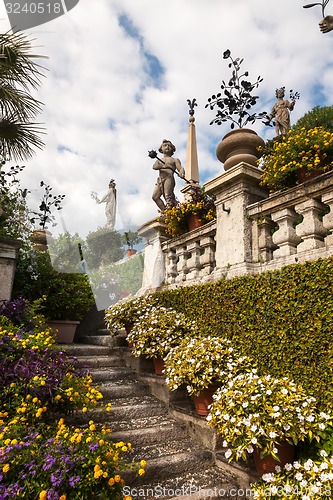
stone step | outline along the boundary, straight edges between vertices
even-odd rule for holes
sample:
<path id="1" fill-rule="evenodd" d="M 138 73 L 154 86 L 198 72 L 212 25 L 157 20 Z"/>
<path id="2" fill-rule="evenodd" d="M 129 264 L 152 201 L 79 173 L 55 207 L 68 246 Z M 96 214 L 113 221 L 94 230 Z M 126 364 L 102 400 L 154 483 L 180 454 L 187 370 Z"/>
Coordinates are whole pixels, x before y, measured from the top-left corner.
<path id="1" fill-rule="evenodd" d="M 122 399 L 125 397 L 131 399 L 135 396 L 140 396 L 149 395 L 149 389 L 147 385 L 135 380 L 125 382 L 121 381 L 114 381 L 103 383 L 98 383 L 98 387 L 103 396 L 103 401 L 114 401 L 118 399 Z"/>
<path id="2" fill-rule="evenodd" d="M 123 367 L 124 365 L 122 358 L 114 354 L 108 355 L 86 356 L 80 355 L 82 356 L 75 356 L 77 366 L 84 368 L 91 368 L 108 367 L 112 368 L 117 367 Z"/>
<path id="3" fill-rule="evenodd" d="M 103 346 L 113 347 L 114 343 L 114 337 L 110 335 L 109 331 L 105 330 L 106 333 L 103 333 L 104 331 L 99 330 L 98 334 L 94 335 L 90 335 L 83 338 L 84 341 L 88 344 Z"/>
<path id="4" fill-rule="evenodd" d="M 108 346 L 99 345 L 85 344 L 69 344 L 65 345 L 62 345 L 62 350 L 68 355 L 77 357 L 82 356 L 88 357 L 99 356 L 106 356 L 114 353 L 113 349 Z"/>
<path id="5" fill-rule="evenodd" d="M 180 477 L 165 479 L 162 483 L 158 480 L 138 485 L 126 485 L 125 494 L 131 495 L 133 500 L 138 500 L 142 498 L 146 500 L 156 500 L 156 498 L 163 500 L 210 500 L 231 498 L 237 500 L 245 500 L 246 496 L 246 491 L 238 485 L 237 480 L 230 474 L 216 468 L 212 466 L 197 472 L 193 472 L 185 473 Z"/>
<path id="6" fill-rule="evenodd" d="M 145 425 L 144 433 L 141 428 L 137 428 L 117 431 L 112 433 L 112 439 L 131 443 L 134 447 L 138 447 L 142 448 L 146 446 L 158 445 L 162 442 L 166 441 L 184 441 L 188 439 L 186 426 L 178 423 L 168 418 L 161 423 L 149 427 Z"/>
<path id="7" fill-rule="evenodd" d="M 115 381 L 120 382 L 120 381 L 125 383 L 133 380 L 134 375 L 132 370 L 128 368 L 124 367 L 116 367 L 112 366 L 110 367 L 104 366 L 106 367 L 101 367 L 93 368 L 89 369 L 89 373 L 92 375 L 93 381 L 97 383 L 102 382 Z"/>
<path id="8" fill-rule="evenodd" d="M 156 482 L 156 478 L 161 485 L 171 478 L 175 480 L 178 477 L 183 477 L 183 475 L 195 472 L 202 472 L 205 468 L 209 468 L 213 465 L 212 460 L 212 455 L 209 451 L 196 450 L 191 452 L 183 452 L 165 455 L 148 460 L 145 469 L 146 472 L 144 476 L 136 477 L 133 471 L 126 471 L 123 475 L 127 485 L 137 486 L 151 482 Z M 144 453 L 140 456 L 144 458 Z"/>

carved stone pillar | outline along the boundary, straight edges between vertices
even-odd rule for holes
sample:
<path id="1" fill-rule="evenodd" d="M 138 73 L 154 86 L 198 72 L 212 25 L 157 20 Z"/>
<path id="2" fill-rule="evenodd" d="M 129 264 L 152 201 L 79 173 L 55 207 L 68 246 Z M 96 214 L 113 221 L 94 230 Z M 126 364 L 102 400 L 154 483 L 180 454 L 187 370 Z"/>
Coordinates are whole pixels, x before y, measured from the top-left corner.
<path id="1" fill-rule="evenodd" d="M 258 168 L 246 163 L 240 163 L 226 172 L 204 184 L 206 193 L 216 196 L 217 219 L 216 232 L 216 269 L 223 269 L 234 264 L 249 263 L 253 262 L 252 241 L 252 226 L 253 222 L 247 217 L 246 208 L 249 205 L 267 197 L 267 191 L 260 187 L 261 172 Z"/>
<path id="2" fill-rule="evenodd" d="M 270 218 L 265 218 L 257 221 L 257 225 L 259 230 L 258 242 L 259 250 L 259 257 L 261 261 L 266 262 L 273 258 L 273 250 L 277 248 L 273 242 L 272 235 L 272 230 L 275 226 L 275 224 Z"/>
<path id="3" fill-rule="evenodd" d="M 329 213 L 323 216 L 323 225 L 325 229 L 329 231 L 329 233 L 324 240 L 326 246 L 333 246 L 333 193 L 327 193 L 323 195 L 322 196 L 322 202 L 327 205 L 328 205 L 330 209 Z"/>
<path id="4" fill-rule="evenodd" d="M 200 256 L 200 265 L 202 269 L 202 273 L 201 274 L 205 275 L 209 275 L 213 271 L 215 267 L 215 250 L 216 246 L 214 237 L 210 236 L 206 236 L 201 238 L 200 243 L 200 249 L 201 247 Z"/>
<path id="5" fill-rule="evenodd" d="M 324 237 L 327 233 L 327 231 L 318 217 L 323 211 L 324 207 L 323 203 L 320 202 L 315 199 L 309 199 L 295 206 L 296 212 L 303 216 L 303 221 L 296 226 L 296 233 L 303 241 L 297 245 L 297 252 L 299 252 L 319 248 L 325 246 Z"/>
<path id="6" fill-rule="evenodd" d="M 278 224 L 279 228 L 273 235 L 272 238 L 273 242 L 278 248 L 273 251 L 273 258 L 295 254 L 297 251 L 297 246 L 301 240 L 297 234 L 295 229 L 293 225 L 297 218 L 297 215 L 294 209 L 290 208 L 286 208 L 276 212 L 271 215 L 272 220 Z"/>
<path id="7" fill-rule="evenodd" d="M 21 244 L 19 240 L 7 238 L 0 237 L 0 300 L 11 300 L 12 288 L 16 265 L 16 260 L 18 255 L 18 251 Z"/>

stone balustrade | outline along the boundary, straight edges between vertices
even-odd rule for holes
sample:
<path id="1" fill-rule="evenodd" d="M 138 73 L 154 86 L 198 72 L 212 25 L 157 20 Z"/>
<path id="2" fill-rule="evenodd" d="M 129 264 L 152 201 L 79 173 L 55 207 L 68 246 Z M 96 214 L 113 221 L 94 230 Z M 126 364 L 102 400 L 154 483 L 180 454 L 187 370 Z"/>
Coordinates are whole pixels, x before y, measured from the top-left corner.
<path id="1" fill-rule="evenodd" d="M 203 226 L 193 230 L 181 236 L 165 241 L 162 245 L 162 250 L 165 257 L 165 282 L 167 285 L 180 284 L 193 281 L 198 282 L 206 279 L 212 272 L 215 268 L 215 251 L 216 245 L 215 240 L 216 226 L 216 222 L 214 221 Z"/>
<path id="2" fill-rule="evenodd" d="M 205 192 L 216 197 L 217 220 L 176 238 L 166 238 L 163 226 L 155 220 L 148 223 L 139 229 L 139 234 L 146 237 L 145 254 L 145 271 L 143 289 L 155 289 L 163 285 L 171 287 L 216 280 L 277 269 L 289 264 L 333 256 L 333 172 L 328 172 L 295 187 L 269 195 L 268 191 L 260 186 L 261 170 L 246 163 L 240 163 L 204 184 Z"/>
<path id="3" fill-rule="evenodd" d="M 291 263 L 312 260 L 322 257 L 327 257 L 333 254 L 333 172 L 328 172 L 288 190 L 272 194 L 265 199 L 246 207 L 246 214 L 252 221 L 252 249 L 253 263 L 257 262 L 260 266 L 260 270 L 278 268 Z"/>

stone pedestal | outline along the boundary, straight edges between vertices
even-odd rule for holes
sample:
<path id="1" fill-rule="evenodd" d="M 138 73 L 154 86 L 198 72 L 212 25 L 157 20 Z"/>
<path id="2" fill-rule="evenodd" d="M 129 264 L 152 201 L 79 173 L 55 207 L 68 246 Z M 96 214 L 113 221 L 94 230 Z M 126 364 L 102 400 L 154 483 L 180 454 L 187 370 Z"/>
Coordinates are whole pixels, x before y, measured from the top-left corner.
<path id="1" fill-rule="evenodd" d="M 165 225 L 159 222 L 158 219 L 153 219 L 137 229 L 138 234 L 145 238 L 144 249 L 144 265 L 142 287 L 140 291 L 145 292 L 143 291 L 153 290 L 161 286 L 165 278 L 165 265 L 163 253 L 160 245 L 169 238 L 164 234 Z"/>
<path id="2" fill-rule="evenodd" d="M 253 261 L 252 250 L 252 222 L 246 215 L 246 207 L 249 205 L 267 197 L 267 191 L 261 188 L 259 185 L 261 178 L 261 172 L 258 168 L 243 162 L 242 162 L 215 178 L 205 183 L 204 188 L 207 193 L 216 197 L 217 218 L 216 239 L 216 270 L 228 269 L 231 265 L 250 263 Z"/>
<path id="3" fill-rule="evenodd" d="M 18 252 L 21 242 L 18 240 L 0 237 L 0 301 L 7 300 L 11 300 L 12 288 L 14 278 L 16 263 Z"/>

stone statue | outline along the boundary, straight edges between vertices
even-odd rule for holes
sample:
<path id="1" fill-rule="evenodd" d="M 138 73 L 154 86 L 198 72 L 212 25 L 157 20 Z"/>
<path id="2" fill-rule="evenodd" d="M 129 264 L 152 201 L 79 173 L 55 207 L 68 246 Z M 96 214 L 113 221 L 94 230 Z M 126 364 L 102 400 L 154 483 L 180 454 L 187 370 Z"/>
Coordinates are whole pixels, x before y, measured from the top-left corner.
<path id="1" fill-rule="evenodd" d="M 333 30 L 333 16 L 328 15 L 321 20 L 319 24 L 319 27 L 322 33 L 324 33 L 324 34 L 332 30 Z"/>
<path id="2" fill-rule="evenodd" d="M 114 230 L 116 218 L 116 185 L 114 179 L 110 179 L 109 188 L 107 192 L 100 201 L 99 199 L 97 203 L 106 203 L 105 211 L 106 219 L 107 219 L 106 226 L 112 230 Z"/>
<path id="3" fill-rule="evenodd" d="M 289 101 L 284 99 L 285 93 L 285 89 L 286 88 L 282 87 L 276 90 L 277 103 L 276 101 L 269 116 L 269 122 L 275 116 L 275 131 L 277 136 L 288 133 L 290 129 L 290 115 L 289 110 L 292 111 L 295 105 L 295 101 Z"/>
<path id="4" fill-rule="evenodd" d="M 177 173 L 181 178 L 185 179 L 185 171 L 181 164 L 180 160 L 177 158 L 173 158 L 172 156 L 176 150 L 175 146 L 168 140 L 164 139 L 158 151 L 163 154 L 163 160 L 157 159 L 153 165 L 153 170 L 159 170 L 159 175 L 152 196 L 152 198 L 155 202 L 160 210 L 164 211 L 167 205 L 172 205 L 175 201 L 174 189 L 175 185 L 174 173 Z M 161 198 L 163 195 L 165 202 Z"/>

